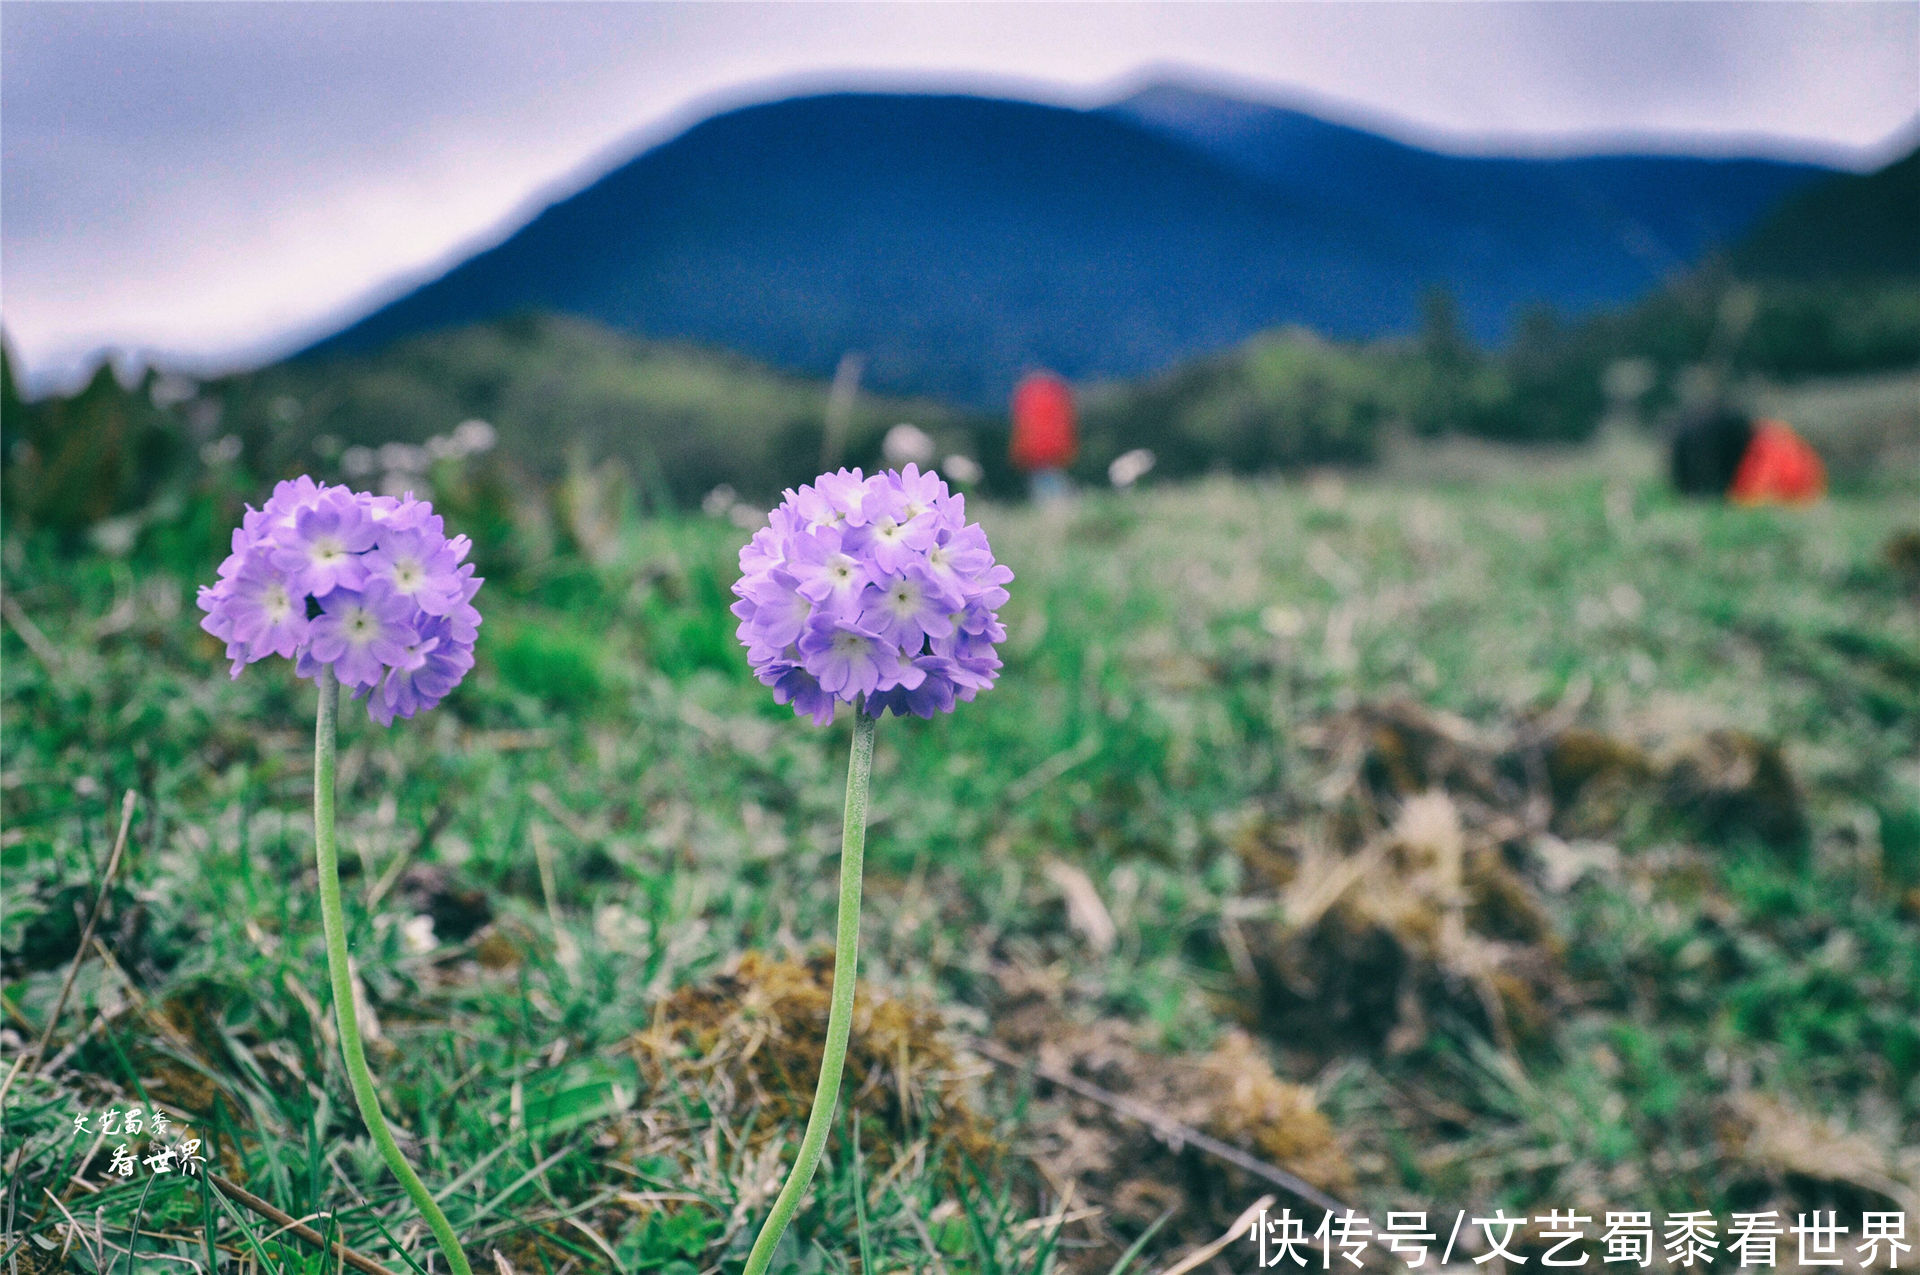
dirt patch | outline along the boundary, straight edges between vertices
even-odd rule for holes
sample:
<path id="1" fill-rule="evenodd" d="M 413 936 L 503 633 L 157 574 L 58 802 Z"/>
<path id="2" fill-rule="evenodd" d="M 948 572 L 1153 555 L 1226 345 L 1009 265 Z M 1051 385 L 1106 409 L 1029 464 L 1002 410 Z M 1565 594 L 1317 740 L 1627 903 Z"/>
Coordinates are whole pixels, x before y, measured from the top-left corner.
<path id="1" fill-rule="evenodd" d="M 1719 730 L 1682 744 L 1669 758 L 1664 773 L 1667 800 L 1677 810 L 1693 817 L 1718 836 L 1749 834 L 1775 848 L 1790 849 L 1803 846 L 1809 833 L 1801 794 L 1778 745 L 1741 731 Z"/>
<path id="2" fill-rule="evenodd" d="M 1463 719 L 1403 699 L 1363 705 L 1321 721 L 1306 737 L 1329 759 L 1332 772 L 1321 794 L 1335 802 L 1354 796 L 1374 812 L 1391 812 L 1402 800 L 1431 790 L 1444 790 L 1460 801 L 1472 801 L 1491 811 L 1519 812 L 1526 806 L 1536 784 L 1510 737 L 1490 733 Z"/>
<path id="3" fill-rule="evenodd" d="M 825 1042 L 833 968 L 830 952 L 799 962 L 748 951 L 726 971 L 705 982 L 676 991 L 661 1004 L 649 1029 L 632 1040 L 631 1047 L 651 1087 L 698 1095 L 716 1122 L 746 1131 L 750 1147 L 776 1138 L 797 1140 L 809 1112 Z M 955 1173 L 969 1162 L 990 1166 L 1003 1151 L 967 1093 L 984 1068 L 960 1056 L 942 1017 L 927 1005 L 879 992 L 863 981 L 858 984 L 840 1108 L 857 1112 L 861 1122 L 863 1154 L 883 1171 L 897 1153 L 921 1141 Z M 832 1138 L 841 1139 L 845 1124 L 837 1122 Z"/>
<path id="4" fill-rule="evenodd" d="M 1886 1142 L 1771 1097 L 1745 1092 L 1722 1103 L 1718 1113 L 1718 1131 L 1722 1149 L 1735 1171 L 1762 1179 L 1773 1196 L 1803 1205 L 1844 1206 L 1850 1212 L 1891 1207 L 1909 1212 L 1920 1210 L 1920 1146 L 1894 1150 Z"/>
<path id="5" fill-rule="evenodd" d="M 1807 826 L 1801 792 L 1778 746 L 1742 732 L 1721 729 L 1659 750 L 1548 714 L 1494 731 L 1404 700 L 1364 705 L 1323 719 L 1306 736 L 1325 767 L 1313 803 L 1254 813 L 1234 835 L 1249 898 L 1224 938 L 1231 961 L 1256 994 L 1242 1018 L 1248 1026 L 1320 1058 L 1351 1048 L 1396 1053 L 1419 1047 L 1442 1015 L 1510 1049 L 1543 1040 L 1574 995 L 1564 972 L 1564 945 L 1546 901 L 1592 870 L 1616 870 L 1621 858 L 1608 841 L 1648 829 L 1704 843 L 1756 839 L 1783 852 L 1805 844 Z"/>
<path id="6" fill-rule="evenodd" d="M 1564 837 L 1605 836 L 1625 822 L 1635 805 L 1644 803 L 1660 768 L 1648 753 L 1634 745 L 1597 730 L 1577 726 L 1568 728 L 1550 741 L 1545 750 L 1545 765 L 1552 803 L 1554 831 Z"/>
<path id="7" fill-rule="evenodd" d="M 1213 1137 L 1336 1195 L 1352 1188 L 1353 1174 L 1341 1144 L 1310 1089 L 1278 1077 L 1261 1044 L 1244 1032 L 1230 1032 L 1209 1052 L 1197 1055 L 1170 1054 L 1145 1048 L 1134 1026 L 1112 1018 L 1076 1025 L 1056 1003 L 1030 995 L 995 1019 L 995 1036 L 1018 1054 Z M 1112 1105 L 1037 1078 L 1029 1144 L 1023 1147 L 1050 1187 L 1052 1208 L 1075 1220 L 1063 1224 L 1059 1251 L 1063 1271 L 1105 1271 L 1142 1230 L 1167 1214 L 1152 1250 L 1163 1253 L 1211 1241 L 1271 1185 L 1195 1146 L 1180 1143 Z M 1291 1206 L 1318 1216 L 1312 1206 L 1290 1199 Z"/>
<path id="8" fill-rule="evenodd" d="M 1347 847 L 1308 837 L 1294 842 L 1291 858 L 1267 846 L 1246 861 L 1253 886 L 1277 897 L 1277 920 L 1240 926 L 1259 995 L 1258 1026 L 1276 1037 L 1320 1047 L 1364 1047 L 1398 1053 L 1424 1041 L 1432 1014 L 1444 1011 L 1463 1018 L 1502 1043 L 1543 1034 L 1562 990 L 1561 945 L 1535 887 L 1508 864 L 1501 839 L 1464 821 L 1460 807 L 1445 790 L 1433 789 L 1405 799 L 1390 826 Z M 1268 877 L 1274 862 L 1288 863 L 1287 871 Z"/>

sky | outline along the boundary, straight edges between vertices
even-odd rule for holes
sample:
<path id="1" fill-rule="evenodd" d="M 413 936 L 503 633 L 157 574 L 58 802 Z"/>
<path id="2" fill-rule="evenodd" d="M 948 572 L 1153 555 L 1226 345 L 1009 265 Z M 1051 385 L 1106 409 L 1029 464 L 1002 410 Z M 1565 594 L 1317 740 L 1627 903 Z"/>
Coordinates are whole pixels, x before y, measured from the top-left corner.
<path id="1" fill-rule="evenodd" d="M 720 108 L 830 87 L 956 88 L 1079 106 L 1097 105 L 1167 72 L 1446 150 L 1559 154 L 1625 147 L 1785 156 L 1866 169 L 1913 145 L 1920 108 L 1920 0 L 1803 3 L 1684 0 L 1187 3 L 314 3 L 298 0 L 120 4 L 9 0 L 0 4 L 0 322 L 34 389 L 65 383 L 105 348 L 139 351 L 171 366 L 214 371 L 261 361 L 304 344 L 502 237 L 546 203 Z"/>

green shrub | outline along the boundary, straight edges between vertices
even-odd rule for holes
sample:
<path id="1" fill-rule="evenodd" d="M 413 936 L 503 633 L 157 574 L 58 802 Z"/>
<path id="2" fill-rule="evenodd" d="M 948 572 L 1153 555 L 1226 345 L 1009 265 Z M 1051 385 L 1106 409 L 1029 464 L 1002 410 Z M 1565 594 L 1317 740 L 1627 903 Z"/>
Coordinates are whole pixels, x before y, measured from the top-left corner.
<path id="1" fill-rule="evenodd" d="M 602 646 L 596 635 L 565 626 L 559 614 L 547 612 L 542 622 L 521 621 L 495 625 L 492 642 L 482 642 L 503 679 L 510 687 L 540 699 L 556 709 L 585 712 L 603 699 L 605 683 L 600 661 Z"/>

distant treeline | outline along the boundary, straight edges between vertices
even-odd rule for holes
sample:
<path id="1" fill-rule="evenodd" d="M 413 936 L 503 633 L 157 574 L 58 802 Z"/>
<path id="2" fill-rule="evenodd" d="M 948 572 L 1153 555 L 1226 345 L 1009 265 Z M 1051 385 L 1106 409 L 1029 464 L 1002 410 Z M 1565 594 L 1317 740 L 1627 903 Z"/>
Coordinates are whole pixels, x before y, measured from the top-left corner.
<path id="1" fill-rule="evenodd" d="M 1155 450 L 1163 472 L 1186 473 L 1221 467 L 1245 472 L 1292 465 L 1367 462 L 1389 424 L 1427 435 L 1457 433 L 1513 442 L 1568 442 L 1591 436 L 1612 405 L 1647 423 L 1658 423 L 1688 399 L 1740 395 L 1743 385 L 1920 366 L 1920 282 L 1738 281 L 1716 267 L 1684 279 L 1624 311 L 1569 321 L 1544 308 L 1527 314 L 1504 350 L 1480 350 L 1467 338 L 1446 293 L 1428 296 L 1419 335 L 1410 340 L 1357 346 L 1328 343 L 1300 331 L 1265 334 L 1225 354 L 1194 362 L 1146 383 L 1103 387 L 1090 398 L 1083 468 L 1091 475 L 1120 453 L 1138 446 Z"/>
<path id="2" fill-rule="evenodd" d="M 443 501 L 472 505 L 472 516 L 507 539 L 518 506 L 542 506 L 564 528 L 584 492 L 648 509 L 699 508 L 719 490 L 759 502 L 816 473 L 825 461 L 873 465 L 890 426 L 909 421 L 931 436 L 940 456 L 975 453 L 982 437 L 999 438 L 1005 423 L 967 418 L 938 404 L 855 395 L 828 440 L 828 388 L 721 352 L 643 342 L 578 319 L 527 316 L 402 341 L 378 353 L 297 360 L 202 383 L 147 369 L 127 385 L 104 363 L 77 393 L 22 401 L 5 347 L 0 344 L 0 449 L 8 529 L 40 532 L 78 544 L 84 537 L 147 535 L 212 500 L 226 522 L 275 479 L 304 472 L 366 488 L 417 486 Z M 986 485 L 1010 485 L 998 448 L 983 458 Z"/>
<path id="3" fill-rule="evenodd" d="M 126 387 L 104 365 L 79 393 L 23 403 L 8 367 L 0 367 L 5 516 L 11 525 L 71 537 L 119 517 L 147 526 L 158 503 L 179 502 L 215 479 L 252 492 L 276 477 L 304 471 L 362 483 L 459 480 L 509 501 L 613 461 L 631 500 L 645 508 L 697 508 L 720 488 L 757 502 L 818 472 L 824 459 L 873 466 L 888 428 L 909 421 L 932 437 L 936 460 L 962 454 L 982 467 L 975 488 L 1011 494 L 1019 485 L 1005 458 L 1006 421 L 930 402 L 856 396 L 832 443 L 827 441 L 828 388 L 724 353 L 642 342 L 580 320 L 530 316 L 402 341 L 374 354 L 298 360 L 200 385 L 152 372 Z M 1920 366 L 1920 279 L 1780 278 L 1748 282 L 1721 265 L 1694 272 L 1627 309 L 1568 321 L 1544 309 L 1525 316 L 1504 349 L 1477 348 L 1447 294 L 1430 294 L 1418 333 L 1404 340 L 1344 345 L 1289 329 L 1144 381 L 1089 387 L 1083 397 L 1082 477 L 1102 483 L 1110 460 L 1137 446 L 1155 451 L 1160 476 L 1369 462 L 1389 429 L 1526 442 L 1573 442 L 1591 435 L 1610 408 L 1654 424 L 1687 398 L 1739 392 L 1741 385 Z M 453 430 L 483 421 L 488 451 L 444 466 Z"/>

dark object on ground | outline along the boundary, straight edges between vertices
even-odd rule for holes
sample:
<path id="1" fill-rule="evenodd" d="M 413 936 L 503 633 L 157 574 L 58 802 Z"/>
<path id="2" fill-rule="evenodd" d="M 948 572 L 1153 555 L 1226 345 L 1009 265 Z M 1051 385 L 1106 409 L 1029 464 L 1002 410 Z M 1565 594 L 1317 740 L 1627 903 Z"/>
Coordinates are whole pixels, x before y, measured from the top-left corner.
<path id="1" fill-rule="evenodd" d="M 1755 434 L 1754 422 L 1747 415 L 1725 407 L 1714 407 L 1685 416 L 1674 431 L 1670 454 L 1672 483 L 1679 492 L 1690 497 L 1719 498 L 1725 495 Z"/>
<path id="2" fill-rule="evenodd" d="M 435 935 L 440 941 L 454 943 L 465 941 L 494 918 L 487 893 L 457 880 L 442 864 L 420 863 L 408 867 L 399 882 L 398 896 L 412 912 L 432 918 Z"/>
<path id="3" fill-rule="evenodd" d="M 1674 807 L 1699 817 L 1708 836 L 1715 840 L 1748 832 L 1775 849 L 1792 850 L 1803 848 L 1809 831 L 1800 789 L 1778 744 L 1735 729 L 1714 730 L 1684 747 L 1672 761 L 1667 772 L 1668 799 Z"/>
<path id="4" fill-rule="evenodd" d="M 1754 418 L 1723 406 L 1706 409 L 1682 419 L 1674 433 L 1671 450 L 1671 480 L 1682 494 L 1695 497 L 1723 497 L 1742 505 L 1770 504 L 1803 505 L 1818 501 L 1826 491 L 1826 472 L 1818 453 L 1783 421 Z"/>
<path id="5" fill-rule="evenodd" d="M 1920 528 L 1911 527 L 1896 530 L 1883 545 L 1883 555 L 1887 564 L 1904 584 L 1911 588 L 1920 589 Z"/>

